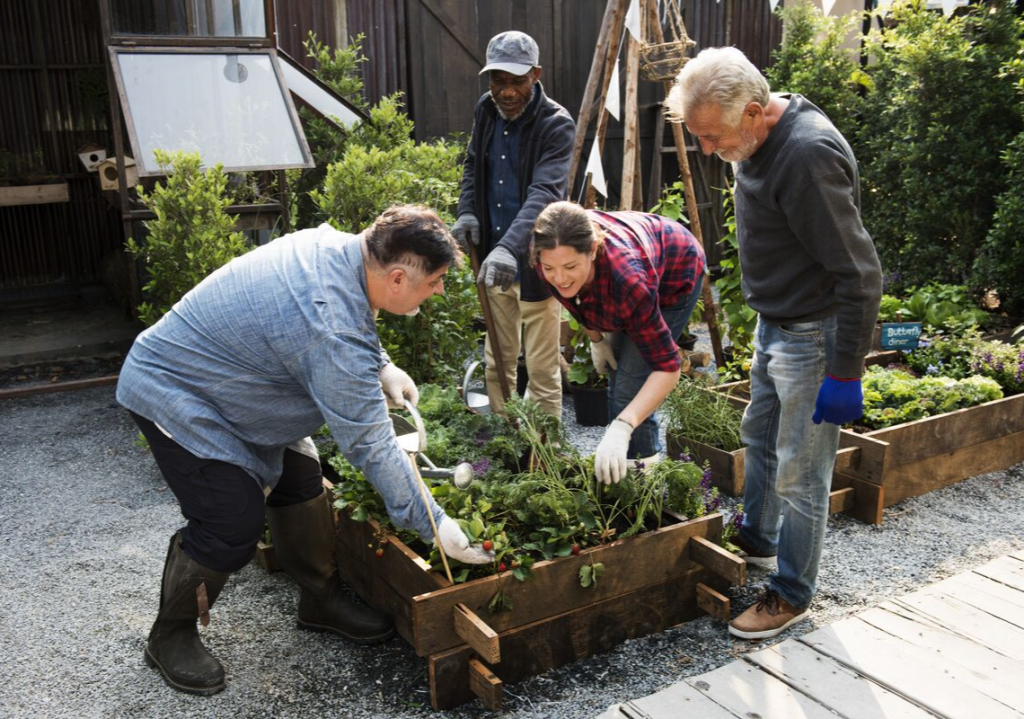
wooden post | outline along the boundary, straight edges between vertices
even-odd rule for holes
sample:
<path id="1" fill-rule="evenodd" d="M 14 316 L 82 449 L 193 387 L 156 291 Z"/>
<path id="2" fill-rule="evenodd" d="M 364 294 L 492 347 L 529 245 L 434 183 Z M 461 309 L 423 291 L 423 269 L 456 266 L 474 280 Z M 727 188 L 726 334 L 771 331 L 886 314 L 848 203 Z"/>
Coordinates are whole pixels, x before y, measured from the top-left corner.
<path id="1" fill-rule="evenodd" d="M 670 122 L 672 129 L 678 164 L 684 184 L 687 209 L 692 234 L 704 246 L 698 207 L 695 195 L 682 123 Z M 703 318 L 707 324 L 717 367 L 724 367 L 725 363 L 724 355 L 717 317 L 717 313 L 710 285 L 710 277 L 705 274 L 702 290 Z M 656 43 L 664 43 L 664 35 L 654 7 L 648 6 L 648 16 L 652 40 Z M 666 96 L 671 90 L 672 81 L 665 81 L 664 87 Z"/>
<path id="2" fill-rule="evenodd" d="M 593 108 L 596 91 L 609 49 L 608 41 L 613 32 L 619 36 L 624 15 L 624 3 L 620 0 L 608 0 L 595 50 L 589 75 L 576 125 L 576 133 L 569 178 L 569 187 L 571 192 L 578 169 L 586 134 L 593 112 Z M 605 98 L 610 78 L 606 77 L 600 97 Z M 614 42 L 617 53 L 618 40 Z"/>

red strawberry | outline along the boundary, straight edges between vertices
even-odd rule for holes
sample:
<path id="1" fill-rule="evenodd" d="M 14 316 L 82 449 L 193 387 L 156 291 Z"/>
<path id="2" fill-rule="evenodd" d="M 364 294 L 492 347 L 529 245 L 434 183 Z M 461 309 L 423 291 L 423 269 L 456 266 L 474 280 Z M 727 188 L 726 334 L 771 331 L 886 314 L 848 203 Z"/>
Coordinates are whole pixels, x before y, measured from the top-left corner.
<path id="1" fill-rule="evenodd" d="M 493 542 L 489 540 L 485 540 L 482 544 L 482 549 L 485 551 L 491 551 L 493 548 Z"/>
<path id="2" fill-rule="evenodd" d="M 571 553 L 574 555 L 579 555 L 581 551 L 581 549 L 580 545 L 576 544 L 574 545 L 573 545 L 571 549 Z"/>
<path id="3" fill-rule="evenodd" d="M 506 572 L 507 568 L 506 564 L 503 562 L 498 564 L 498 572 L 501 573 Z"/>
<path id="4" fill-rule="evenodd" d="M 376 549 L 375 554 L 377 558 L 383 557 L 385 552 L 384 553 L 384 548 L 380 547 Z"/>

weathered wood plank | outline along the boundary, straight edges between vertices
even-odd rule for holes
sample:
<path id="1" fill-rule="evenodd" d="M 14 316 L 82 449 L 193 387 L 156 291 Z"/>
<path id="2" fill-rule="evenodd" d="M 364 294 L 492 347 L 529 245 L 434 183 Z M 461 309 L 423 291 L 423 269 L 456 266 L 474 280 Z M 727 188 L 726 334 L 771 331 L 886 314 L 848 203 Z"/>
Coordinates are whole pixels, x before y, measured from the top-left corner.
<path id="1" fill-rule="evenodd" d="M 497 633 L 466 606 L 462 604 L 457 604 L 454 611 L 454 618 L 456 631 L 460 638 L 480 655 L 483 660 L 489 664 L 496 664 L 501 662 L 500 644 Z"/>
<path id="2" fill-rule="evenodd" d="M 733 663 L 699 676 L 686 679 L 686 683 L 699 690 L 718 704 L 740 717 L 750 717 L 753 713 L 765 719 L 789 719 L 797 716 L 803 719 L 835 719 L 835 714 L 805 695 L 794 690 L 783 682 L 756 667 L 744 662 Z"/>
<path id="3" fill-rule="evenodd" d="M 713 617 L 727 623 L 730 618 L 730 599 L 722 594 L 702 583 L 698 583 L 696 587 L 696 600 L 699 607 Z"/>
<path id="4" fill-rule="evenodd" d="M 667 455 L 671 457 L 678 457 L 687 451 L 697 463 L 702 465 L 707 462 L 712 474 L 712 484 L 721 491 L 731 496 L 741 497 L 744 489 L 745 451 L 741 449 L 730 452 L 698 442 L 682 435 L 667 433 L 666 438 Z"/>
<path id="5" fill-rule="evenodd" d="M 881 524 L 885 505 L 886 490 L 883 486 L 837 472 L 833 474 L 831 488 L 833 492 L 852 487 L 854 491 L 854 502 L 852 507 L 842 510 L 848 515 L 868 524 Z"/>
<path id="6" fill-rule="evenodd" d="M 858 619 L 878 630 L 898 638 L 907 644 L 907 651 L 921 662 L 947 672 L 949 676 L 968 685 L 994 699 L 1019 710 L 1024 707 L 1024 699 L 1019 690 L 1024 684 L 1024 663 L 1004 656 L 984 646 L 944 628 L 925 623 L 878 608 L 874 608 L 858 615 Z"/>
<path id="7" fill-rule="evenodd" d="M 1024 562 L 1005 555 L 973 570 L 979 574 L 1024 592 Z"/>
<path id="8" fill-rule="evenodd" d="M 696 605 L 696 586 L 708 573 L 695 567 L 686 576 L 658 586 L 652 586 L 499 633 L 503 663 L 494 669 L 506 684 L 512 684 L 550 669 L 610 650 L 625 640 L 657 632 L 695 618 L 701 614 Z M 474 696 L 468 685 L 468 663 L 474 652 L 467 644 L 429 655 L 428 660 L 432 700 L 435 709 L 450 709 L 472 700 Z"/>
<path id="9" fill-rule="evenodd" d="M 939 625 L 986 646 L 1004 655 L 1020 661 L 1024 661 L 1024 631 L 1014 625 L 952 597 L 920 593 L 914 593 L 894 600 L 891 603 L 914 614 L 920 614 Z"/>
<path id="10" fill-rule="evenodd" d="M 932 449 L 934 455 L 909 464 L 891 465 L 885 475 L 886 497 L 887 506 L 907 498 L 917 496 L 984 473 L 1004 469 L 1024 460 L 1024 432 L 1018 432 L 942 452 L 942 439 L 936 439 Z M 902 441 L 893 436 L 893 447 Z"/>
<path id="11" fill-rule="evenodd" d="M 700 691 L 684 682 L 677 683 L 654 694 L 628 702 L 625 706 L 627 713 L 622 714 L 623 719 L 637 719 L 641 717 L 653 719 L 678 719 L 682 717 L 689 717 L 693 719 L 736 719 L 737 715 L 720 706 Z"/>
<path id="12" fill-rule="evenodd" d="M 688 549 L 690 539 L 698 536 L 716 540 L 721 536 L 722 516 L 715 514 L 585 550 L 580 555 L 536 563 L 532 569 L 533 577 L 527 582 L 516 581 L 509 574 L 484 578 L 412 597 L 414 648 L 421 657 L 462 644 L 451 620 L 455 604 L 462 603 L 487 621 L 499 634 L 509 629 L 604 600 L 648 586 L 664 584 L 687 574 L 692 566 Z M 598 584 L 585 588 L 580 585 L 579 569 L 590 562 L 604 563 L 605 571 Z M 512 610 L 491 614 L 487 606 L 500 588 L 511 601 Z"/>
<path id="13" fill-rule="evenodd" d="M 1024 592 L 977 573 L 971 572 L 966 572 L 955 576 L 947 580 L 956 585 L 961 585 L 987 594 L 997 599 L 1001 602 L 1005 602 L 1008 608 L 1015 607 L 1019 610 L 1024 610 Z"/>
<path id="14" fill-rule="evenodd" d="M 923 719 L 934 716 L 914 703 L 852 671 L 840 663 L 798 641 L 790 639 L 772 647 L 745 655 L 745 659 L 797 690 L 812 697 L 846 719 L 876 719 L 881 716 L 890 719 Z"/>
<path id="15" fill-rule="evenodd" d="M 690 558 L 725 580 L 733 584 L 740 586 L 744 585 L 746 580 L 746 562 L 741 558 L 725 549 L 717 544 L 699 536 L 691 537 L 689 545 Z"/>
<path id="16" fill-rule="evenodd" d="M 953 577 L 921 590 L 914 595 L 933 596 L 942 599 L 949 599 L 961 602 L 991 615 L 1024 631 L 1024 614 L 1016 602 L 969 585 L 957 577 Z M 1015 590 L 1007 590 L 1016 595 Z"/>
<path id="17" fill-rule="evenodd" d="M 850 430 L 842 429 L 840 433 L 840 451 L 849 448 L 859 448 L 859 456 L 855 464 L 845 467 L 838 465 L 838 469 L 863 481 L 878 485 L 882 484 L 887 474 L 888 464 L 890 460 L 890 446 L 888 441 L 877 438 L 870 434 L 859 434 Z"/>
<path id="18" fill-rule="evenodd" d="M 469 678 L 470 687 L 474 694 L 479 697 L 485 706 L 493 711 L 500 711 L 503 703 L 503 682 L 495 676 L 488 667 L 475 658 L 470 658 L 468 662 Z"/>
<path id="19" fill-rule="evenodd" d="M 69 203 L 69 187 L 67 183 L 32 185 L 0 187 L 0 206 L 18 206 L 38 204 L 61 203 Z"/>
<path id="20" fill-rule="evenodd" d="M 866 623 L 855 618 L 814 631 L 798 640 L 879 684 L 909 699 L 935 714 L 952 719 L 1020 719 L 1021 715 L 1013 709 L 964 683 L 951 665 L 934 666 L 921 661 L 920 652 L 896 637 L 877 630 Z"/>
<path id="21" fill-rule="evenodd" d="M 833 514 L 850 511 L 854 509 L 856 505 L 856 490 L 852 487 L 847 487 L 842 489 L 835 489 L 830 492 L 829 501 L 829 513 Z"/>

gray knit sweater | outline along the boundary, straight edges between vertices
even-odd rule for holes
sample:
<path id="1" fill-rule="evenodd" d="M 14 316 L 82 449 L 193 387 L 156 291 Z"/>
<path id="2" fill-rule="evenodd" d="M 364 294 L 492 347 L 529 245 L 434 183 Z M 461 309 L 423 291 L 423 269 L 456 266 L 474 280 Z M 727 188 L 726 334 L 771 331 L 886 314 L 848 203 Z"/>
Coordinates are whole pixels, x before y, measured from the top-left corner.
<path id="1" fill-rule="evenodd" d="M 744 297 L 765 323 L 788 324 L 837 315 L 838 329 L 835 355 L 829 359 L 828 373 L 844 378 L 861 377 L 865 355 L 869 350 L 881 296 L 881 268 L 872 240 L 861 223 L 858 167 L 850 146 L 824 113 L 802 96 L 793 94 L 786 110 L 753 157 L 736 165 L 736 218 Z"/>

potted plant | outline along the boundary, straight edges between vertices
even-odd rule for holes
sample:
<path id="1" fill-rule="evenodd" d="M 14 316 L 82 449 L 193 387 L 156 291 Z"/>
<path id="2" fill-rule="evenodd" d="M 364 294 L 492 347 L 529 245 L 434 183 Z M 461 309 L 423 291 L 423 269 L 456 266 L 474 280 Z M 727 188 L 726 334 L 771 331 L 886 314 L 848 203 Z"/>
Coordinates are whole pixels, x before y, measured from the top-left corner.
<path id="1" fill-rule="evenodd" d="M 608 381 L 607 376 L 598 372 L 593 363 L 591 352 L 590 339 L 585 329 L 574 319 L 570 319 L 570 351 L 568 377 L 577 423 L 583 426 L 603 426 L 608 424 Z"/>

